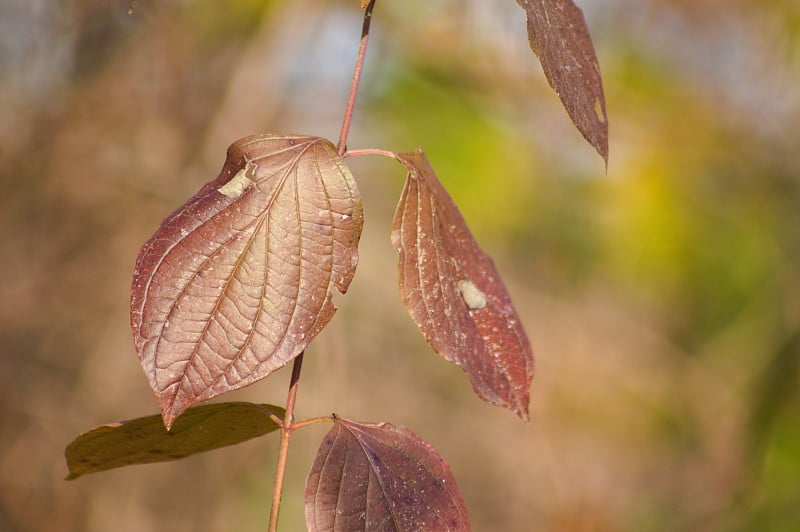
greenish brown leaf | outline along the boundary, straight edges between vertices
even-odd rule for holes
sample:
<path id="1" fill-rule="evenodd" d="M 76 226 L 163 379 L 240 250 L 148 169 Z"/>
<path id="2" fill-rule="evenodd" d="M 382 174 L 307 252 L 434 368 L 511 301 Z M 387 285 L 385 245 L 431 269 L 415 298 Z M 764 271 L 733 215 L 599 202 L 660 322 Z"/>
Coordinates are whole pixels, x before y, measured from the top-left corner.
<path id="1" fill-rule="evenodd" d="M 279 429 L 270 416 L 270 412 L 282 419 L 284 412 L 282 408 L 267 404 L 235 403 L 231 402 L 205 405 L 188 409 L 175 422 L 170 432 L 165 429 L 160 414 L 99 426 L 79 436 L 68 445 L 65 452 L 69 473 L 66 480 L 72 480 L 83 475 L 125 466 L 177 460 L 194 454 L 237 444 Z"/>

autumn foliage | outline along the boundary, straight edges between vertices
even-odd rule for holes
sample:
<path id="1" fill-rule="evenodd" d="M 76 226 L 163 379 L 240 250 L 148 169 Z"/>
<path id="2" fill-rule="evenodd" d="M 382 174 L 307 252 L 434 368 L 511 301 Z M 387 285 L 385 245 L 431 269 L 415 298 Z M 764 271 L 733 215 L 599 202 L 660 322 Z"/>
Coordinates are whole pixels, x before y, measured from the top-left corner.
<path id="1" fill-rule="evenodd" d="M 124 465 L 172 460 L 280 430 L 284 451 L 294 430 L 320 420 L 334 423 L 323 441 L 306 483 L 306 521 L 310 530 L 468 530 L 469 518 L 449 465 L 433 448 L 408 429 L 386 423 L 362 423 L 335 416 L 295 422 L 293 412 L 303 352 L 334 316 L 333 292 L 345 293 L 358 264 L 358 244 L 363 224 L 361 197 L 345 159 L 376 152 L 393 158 L 406 168 L 407 176 L 391 229 L 391 240 L 398 254 L 400 295 L 413 321 L 434 351 L 464 371 L 479 399 L 509 409 L 527 422 L 534 361 L 532 348 L 508 292 L 490 258 L 482 251 L 450 195 L 439 180 L 421 148 L 406 153 L 371 149 L 347 151 L 346 139 L 353 107 L 349 104 L 338 146 L 324 137 L 270 133 L 246 137 L 231 144 L 222 171 L 168 217 L 143 246 L 136 262 L 131 290 L 131 327 L 141 365 L 161 408 L 162 425 L 152 416 L 93 429 L 69 444 L 66 454 L 71 478 Z M 530 44 L 573 122 L 605 161 L 608 156 L 608 130 L 599 68 L 581 11 L 569 0 L 518 1 L 527 14 Z M 237 403 L 199 404 L 262 379 L 291 362 L 295 368 L 286 407 Z M 366 4 L 365 25 L 350 102 L 354 103 L 375 0 Z M 271 529 L 276 524 L 282 478 L 277 478 Z M 285 466 L 285 452 L 278 461 Z"/>

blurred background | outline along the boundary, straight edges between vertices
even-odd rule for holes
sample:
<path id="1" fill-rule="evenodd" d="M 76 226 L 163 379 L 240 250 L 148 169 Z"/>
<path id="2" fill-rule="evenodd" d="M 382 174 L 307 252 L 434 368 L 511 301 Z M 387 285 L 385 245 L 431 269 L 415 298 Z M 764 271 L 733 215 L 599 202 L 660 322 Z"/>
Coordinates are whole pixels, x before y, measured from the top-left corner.
<path id="1" fill-rule="evenodd" d="M 364 157 L 348 160 L 364 197 L 366 222 L 358 272 L 347 296 L 336 298 L 341 310 L 306 355 L 297 411 L 300 418 L 327 414 L 407 425 L 447 458 L 463 491 L 475 530 L 797 530 L 800 523 L 800 6 L 795 0 L 581 0 L 602 68 L 611 130 L 608 170 L 571 124 L 528 47 L 523 11 L 511 0 L 379 0 L 349 147 L 404 151 L 422 145 L 484 248 L 496 258 L 537 354 L 529 424 L 474 397 L 464 373 L 436 356 L 419 336 L 397 295 L 396 259 L 388 231 L 405 172 L 391 160 Z M 67 482 L 63 448 L 78 434 L 99 424 L 158 412 L 138 362 L 128 324 L 129 281 L 138 249 L 165 216 L 218 173 L 230 142 L 255 132 L 282 131 L 337 138 L 360 32 L 361 16 L 357 0 L 199 0 L 137 1 L 105 0 L 0 0 L 0 441 L 0 531 L 265 530 L 277 444 L 275 435 L 174 463 L 115 470 Z M 303 530 L 303 481 L 327 426 L 317 425 L 294 434 L 281 529 Z M 219 399 L 283 403 L 290 374 L 286 368 L 254 386 Z"/>

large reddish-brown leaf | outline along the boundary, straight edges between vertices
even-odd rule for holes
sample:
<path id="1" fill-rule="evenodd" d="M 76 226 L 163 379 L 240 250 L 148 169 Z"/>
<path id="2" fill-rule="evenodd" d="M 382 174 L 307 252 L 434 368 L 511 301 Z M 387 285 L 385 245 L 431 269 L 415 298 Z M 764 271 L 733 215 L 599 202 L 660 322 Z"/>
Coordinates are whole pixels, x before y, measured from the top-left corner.
<path id="1" fill-rule="evenodd" d="M 422 150 L 397 155 L 408 170 L 408 176 L 395 215 L 392 228 L 392 242 L 399 255 L 400 291 L 406 307 L 425 338 L 440 355 L 461 367 L 467 374 L 477 395 L 487 402 L 509 408 L 524 420 L 528 419 L 529 390 L 533 374 L 533 355 L 531 347 L 509 295 L 492 261 L 479 247 L 457 207 L 436 176 Z"/>
<path id="2" fill-rule="evenodd" d="M 416 531 L 420 530 L 457 531 L 469 530 L 469 521 L 464 502 L 448 464 L 433 448 L 408 429 L 386 423 L 376 424 L 364 424 L 337 418 L 335 425 L 322 442 L 306 481 L 305 504 L 306 523 L 310 531 Z"/>
<path id="3" fill-rule="evenodd" d="M 139 253 L 132 283 L 131 320 L 135 343 L 143 367 L 158 400 L 167 428 L 189 406 L 262 379 L 301 353 L 333 316 L 332 290 L 346 291 L 357 265 L 357 245 L 363 224 L 361 201 L 354 180 L 330 140 L 315 137 L 284 135 L 259 135 L 240 139 L 230 147 L 221 173 L 161 224 Z"/>
<path id="4" fill-rule="evenodd" d="M 517 0 L 518 4 L 526 11 L 530 46 L 541 62 L 546 77 L 558 95 L 573 122 L 585 138 L 607 162 L 608 158 L 608 127 L 601 75 L 593 44 L 581 10 L 570 0 Z"/>

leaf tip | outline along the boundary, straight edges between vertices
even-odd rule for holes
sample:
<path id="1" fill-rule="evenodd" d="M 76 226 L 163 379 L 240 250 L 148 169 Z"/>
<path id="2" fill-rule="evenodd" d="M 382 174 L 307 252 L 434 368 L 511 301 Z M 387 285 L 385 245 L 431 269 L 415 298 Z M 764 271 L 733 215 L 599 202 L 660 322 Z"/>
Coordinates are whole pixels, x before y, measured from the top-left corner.
<path id="1" fill-rule="evenodd" d="M 176 412 L 175 409 L 166 409 L 162 411 L 162 420 L 165 428 L 167 432 L 171 432 L 173 426 L 175 421 L 180 415 L 183 411 L 183 410 Z"/>

